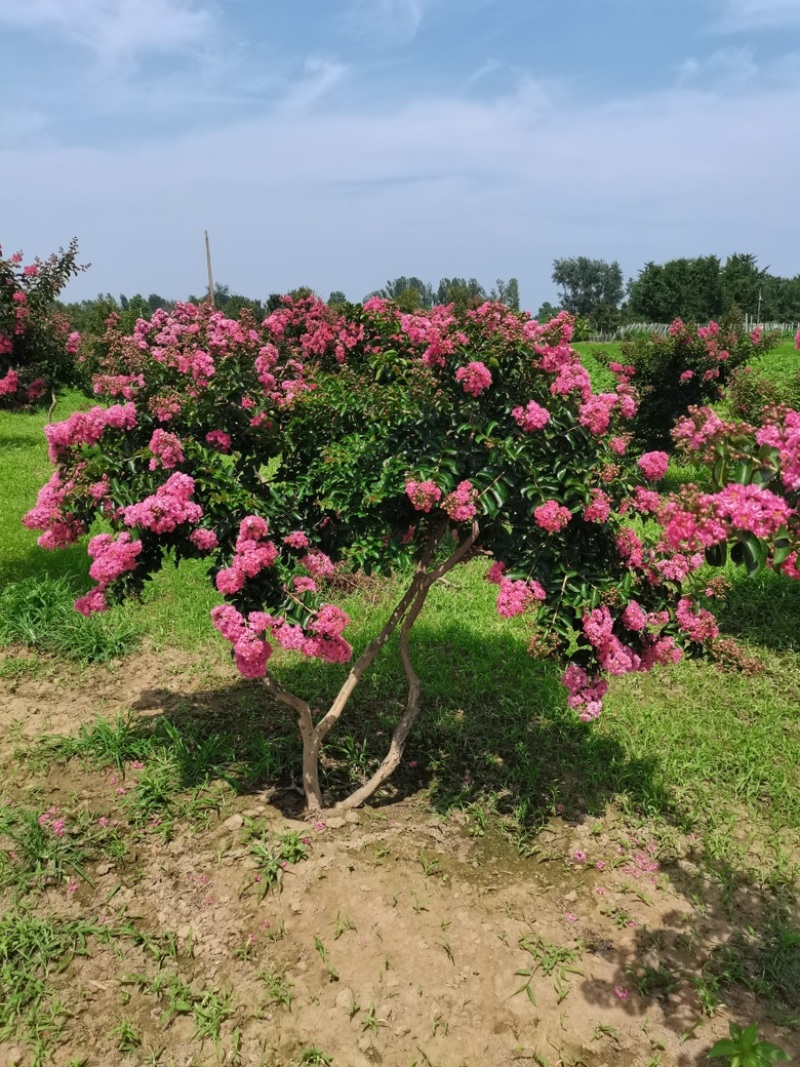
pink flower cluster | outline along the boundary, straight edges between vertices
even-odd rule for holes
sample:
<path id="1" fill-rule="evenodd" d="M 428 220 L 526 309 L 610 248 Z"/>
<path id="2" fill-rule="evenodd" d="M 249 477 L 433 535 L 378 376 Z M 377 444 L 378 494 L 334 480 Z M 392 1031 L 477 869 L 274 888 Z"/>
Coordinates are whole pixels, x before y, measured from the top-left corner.
<path id="1" fill-rule="evenodd" d="M 405 492 L 414 507 L 417 511 L 428 513 L 437 505 L 442 496 L 442 491 L 430 480 L 419 482 L 409 480 L 405 486 Z"/>
<path id="2" fill-rule="evenodd" d="M 96 444 L 100 439 L 107 428 L 130 430 L 137 424 L 137 412 L 133 403 L 122 405 L 113 405 L 108 408 L 95 407 L 86 412 L 75 412 L 66 420 L 45 426 L 44 431 L 48 441 L 50 462 L 56 463 L 66 454 L 71 447 Z"/>
<path id="3" fill-rule="evenodd" d="M 224 453 L 229 453 L 231 446 L 231 439 L 230 435 L 221 430 L 217 429 L 209 432 L 205 435 L 206 442 L 213 447 Z"/>
<path id="4" fill-rule="evenodd" d="M 248 622 L 233 605 L 223 604 L 212 609 L 211 614 L 212 623 L 222 636 L 232 644 L 234 657 L 237 668 L 244 677 L 251 678 L 265 677 L 268 660 L 272 652 L 271 647 L 261 635 L 266 627 L 266 622 L 260 625 L 266 617 L 262 617 L 262 613 L 251 613 Z"/>
<path id="5" fill-rule="evenodd" d="M 135 569 L 137 558 L 143 549 L 141 540 L 133 541 L 129 532 L 123 531 L 115 538 L 107 533 L 99 534 L 90 540 L 87 551 L 93 562 L 90 567 L 89 575 L 104 587 L 124 573 Z"/>
<path id="6" fill-rule="evenodd" d="M 0 381 L 0 397 L 12 395 L 16 393 L 19 385 L 19 377 L 17 372 L 13 369 L 9 369 L 4 377 Z"/>
<path id="7" fill-rule="evenodd" d="M 139 526 L 159 534 L 171 532 L 184 523 L 196 523 L 203 517 L 202 507 L 191 500 L 194 490 L 194 480 L 189 476 L 180 472 L 174 472 L 166 483 L 158 488 L 155 493 L 136 503 L 120 509 L 125 524 L 131 527 Z"/>
<path id="8" fill-rule="evenodd" d="M 718 636 L 719 630 L 714 615 L 705 609 L 700 609 L 696 614 L 692 610 L 693 604 L 689 598 L 684 597 L 679 601 L 676 611 L 676 620 L 681 630 L 689 636 L 692 641 L 702 643 Z"/>
<path id="9" fill-rule="evenodd" d="M 324 580 L 332 577 L 335 573 L 335 566 L 329 557 L 321 551 L 316 550 L 308 553 L 300 559 L 300 563 L 309 573 L 312 577 Z"/>
<path id="10" fill-rule="evenodd" d="M 59 472 L 55 471 L 48 482 L 38 492 L 36 505 L 22 519 L 23 525 L 30 529 L 38 529 L 45 532 L 38 538 L 38 544 L 45 549 L 51 550 L 75 543 L 86 530 L 85 525 L 65 509 L 67 499 L 74 488 L 74 483 L 70 481 L 64 483 Z"/>
<path id="11" fill-rule="evenodd" d="M 491 374 L 485 364 L 479 361 L 472 361 L 468 365 L 458 368 L 455 376 L 457 381 L 461 383 L 464 390 L 470 396 L 477 397 L 492 384 Z"/>
<path id="12" fill-rule="evenodd" d="M 222 569 L 217 573 L 215 583 L 218 591 L 225 595 L 231 595 L 241 590 L 247 579 L 255 577 L 264 569 L 273 565 L 278 557 L 278 549 L 272 541 L 268 540 L 268 523 L 261 517 L 253 515 L 246 517 L 241 521 L 233 558 L 230 567 Z"/>
<path id="13" fill-rule="evenodd" d="M 284 618 L 275 618 L 263 612 L 250 612 L 246 620 L 234 606 L 226 604 L 215 607 L 211 613 L 213 625 L 232 646 L 237 669 L 247 678 L 264 677 L 272 648 L 263 635 L 268 632 L 281 647 L 329 662 L 347 662 L 352 657 L 352 648 L 341 635 L 350 621 L 345 612 L 333 605 L 325 605 L 313 615 L 307 626 L 308 634 L 298 625 L 288 624 Z"/>
<path id="14" fill-rule="evenodd" d="M 658 481 L 662 479 L 666 473 L 669 462 L 669 457 L 667 453 L 662 451 L 651 451 L 641 455 L 637 462 L 638 466 L 646 478 L 651 481 Z"/>
<path id="15" fill-rule="evenodd" d="M 592 677 L 576 664 L 570 664 L 562 676 L 562 682 L 570 694 L 567 700 L 568 706 L 574 709 L 582 709 L 579 716 L 582 721 L 587 722 L 597 719 L 601 713 L 603 699 L 608 689 L 608 682 L 603 678 L 596 676 Z"/>
<path id="16" fill-rule="evenodd" d="M 159 428 L 155 428 L 148 446 L 153 455 L 148 467 L 151 471 L 156 470 L 160 466 L 166 469 L 172 469 L 184 461 L 184 455 L 180 439 L 175 435 Z"/>
<path id="17" fill-rule="evenodd" d="M 532 400 L 528 402 L 525 408 L 517 407 L 512 410 L 511 414 L 519 427 L 526 433 L 531 433 L 544 427 L 550 419 L 550 414 L 548 410 Z"/>
<path id="18" fill-rule="evenodd" d="M 206 528 L 198 528 L 189 535 L 189 541 L 202 551 L 211 551 L 218 546 L 218 538 L 216 534 L 213 530 Z"/>
<path id="19" fill-rule="evenodd" d="M 456 490 L 447 496 L 442 503 L 443 510 L 456 522 L 463 522 L 471 520 L 478 512 L 475 504 L 476 492 L 470 481 L 464 480 L 457 486 Z"/>
<path id="20" fill-rule="evenodd" d="M 549 533 L 558 533 L 567 526 L 572 517 L 570 510 L 557 502 L 551 499 L 536 508 L 533 513 L 534 519 L 537 525 Z"/>
<path id="21" fill-rule="evenodd" d="M 579 423 L 589 429 L 592 434 L 599 435 L 605 434 L 609 427 L 612 413 L 618 401 L 617 395 L 613 393 L 605 393 L 597 395 L 593 395 L 586 399 L 579 409 Z"/>
<path id="22" fill-rule="evenodd" d="M 302 550 L 309 547 L 309 540 L 305 533 L 301 531 L 294 531 L 283 538 L 283 543 L 287 544 L 290 547 L 298 550 Z"/>
<path id="23" fill-rule="evenodd" d="M 520 580 L 514 581 L 500 576 L 497 603 L 497 612 L 506 619 L 522 614 L 534 604 L 546 599 L 545 591 L 539 582 L 535 580 L 524 581 Z"/>
<path id="24" fill-rule="evenodd" d="M 585 522 L 605 523 L 609 517 L 611 510 L 611 504 L 609 498 L 601 489 L 596 488 L 589 491 L 592 499 L 583 512 L 583 518 Z"/>

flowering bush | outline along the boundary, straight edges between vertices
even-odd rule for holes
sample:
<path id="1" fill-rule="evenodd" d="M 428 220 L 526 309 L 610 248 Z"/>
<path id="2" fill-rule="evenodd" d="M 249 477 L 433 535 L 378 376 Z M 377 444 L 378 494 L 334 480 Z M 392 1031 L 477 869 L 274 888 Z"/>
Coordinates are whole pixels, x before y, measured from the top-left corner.
<path id="1" fill-rule="evenodd" d="M 62 249 L 45 260 L 35 259 L 32 263 L 24 264 L 22 253 L 18 252 L 5 259 L 0 248 L 0 406 L 21 407 L 32 405 L 55 387 L 73 382 L 77 376 L 75 359 L 80 339 L 78 334 L 71 330 L 65 317 L 54 312 L 54 300 L 71 276 L 87 268 L 76 263 L 77 243 L 74 239 L 66 250 Z"/>
<path id="2" fill-rule="evenodd" d="M 303 780 L 310 809 L 322 806 L 318 770 L 319 747 L 340 718 L 356 684 L 395 629 L 409 687 L 408 702 L 381 768 L 341 804 L 355 806 L 372 794 L 395 768 L 419 706 L 420 684 L 411 659 L 408 637 L 432 584 L 456 566 L 480 555 L 494 559 L 486 577 L 498 586 L 497 609 L 503 617 L 525 616 L 532 628 L 532 651 L 543 647 L 564 661 L 569 704 L 587 721 L 599 715 L 608 675 L 646 669 L 702 650 L 717 634 L 712 615 L 696 599 L 707 586 L 694 573 L 703 562 L 702 548 L 739 531 L 737 507 L 721 507 L 713 525 L 692 532 L 676 501 L 643 484 L 636 463 L 622 464 L 637 399 L 625 368 L 619 367 L 615 390 L 597 396 L 570 342 L 572 322 L 565 313 L 545 325 L 490 302 L 456 316 L 452 306 L 407 314 L 380 298 L 332 309 L 313 298 L 288 299 L 260 325 L 246 315 L 236 322 L 207 306 L 182 305 L 137 323 L 131 335 L 110 338 L 94 389 L 106 403 L 46 428 L 54 474 L 24 521 L 43 532 L 39 542 L 49 549 L 76 541 L 100 515 L 113 530 L 89 540 L 94 586 L 75 606 L 82 612 L 102 611 L 126 594 L 137 592 L 169 553 L 212 560 L 211 577 L 224 602 L 212 610 L 213 625 L 230 645 L 238 668 L 296 711 L 304 748 Z M 340 567 L 389 574 L 413 560 L 414 576 L 380 634 L 360 653 L 328 711 L 315 723 L 308 702 L 284 689 L 268 670 L 274 646 L 333 663 L 351 660 L 347 615 L 327 598 L 330 580 Z M 640 465 L 647 480 L 662 476 L 666 458 L 658 452 L 642 457 Z M 658 513 L 665 531 L 645 542 L 638 517 Z"/>
<path id="3" fill-rule="evenodd" d="M 709 562 L 718 566 L 724 563 L 731 540 L 730 557 L 753 573 L 766 565 L 799 579 L 798 552 L 800 545 L 800 520 L 797 509 L 800 502 L 800 412 L 781 405 L 765 409 L 763 425 L 756 427 L 742 421 L 726 421 L 709 408 L 694 408 L 677 423 L 672 435 L 681 450 L 705 461 L 711 467 L 714 493 L 701 493 L 693 486 L 686 486 L 680 496 L 670 502 L 670 513 L 664 516 L 666 537 L 681 550 L 705 549 Z M 800 331 L 795 342 L 800 350 Z"/>
<path id="4" fill-rule="evenodd" d="M 639 335 L 622 343 L 623 356 L 635 373 L 635 381 L 640 393 L 640 403 L 631 427 L 638 443 L 649 448 L 663 448 L 668 445 L 672 426 L 690 407 L 707 403 L 717 398 L 733 370 L 773 347 L 778 342 L 778 335 L 765 333 L 759 329 L 745 332 L 735 314 L 719 324 L 713 321 L 706 326 L 686 325 L 680 319 L 673 322 L 666 336 L 651 334 Z"/>

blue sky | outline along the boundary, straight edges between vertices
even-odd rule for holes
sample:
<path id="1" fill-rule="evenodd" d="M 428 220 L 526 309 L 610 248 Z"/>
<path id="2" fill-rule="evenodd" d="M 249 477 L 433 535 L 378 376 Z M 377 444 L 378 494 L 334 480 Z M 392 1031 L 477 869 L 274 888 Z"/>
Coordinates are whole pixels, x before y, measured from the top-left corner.
<path id="1" fill-rule="evenodd" d="M 253 297 L 307 283 L 325 298 L 335 288 L 357 300 L 395 276 L 414 274 L 435 283 L 443 276 L 475 276 L 488 288 L 498 278 L 518 277 L 523 306 L 533 310 L 556 294 L 550 278 L 553 258 L 580 255 L 619 260 L 629 277 L 648 261 L 712 253 L 751 252 L 778 274 L 800 273 L 800 0 L 282 0 L 0 0 L 0 240 L 5 250 L 44 255 L 76 235 L 91 270 L 70 284 L 66 298 L 81 299 L 105 291 L 184 297 L 205 283 L 203 229 L 210 232 L 215 278 Z"/>

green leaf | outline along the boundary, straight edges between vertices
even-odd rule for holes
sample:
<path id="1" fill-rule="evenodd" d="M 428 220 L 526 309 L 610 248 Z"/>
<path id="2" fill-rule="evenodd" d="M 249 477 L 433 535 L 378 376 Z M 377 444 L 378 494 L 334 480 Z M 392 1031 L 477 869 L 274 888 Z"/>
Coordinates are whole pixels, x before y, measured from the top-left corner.
<path id="1" fill-rule="evenodd" d="M 715 567 L 720 567 L 724 566 L 727 556 L 727 542 L 717 543 L 706 548 L 705 557 L 708 564 Z"/>
<path id="2" fill-rule="evenodd" d="M 766 543 L 750 531 L 739 531 L 738 540 L 731 550 L 731 557 L 734 561 L 743 565 L 750 576 L 759 572 L 765 565 L 768 553 L 768 547 Z"/>

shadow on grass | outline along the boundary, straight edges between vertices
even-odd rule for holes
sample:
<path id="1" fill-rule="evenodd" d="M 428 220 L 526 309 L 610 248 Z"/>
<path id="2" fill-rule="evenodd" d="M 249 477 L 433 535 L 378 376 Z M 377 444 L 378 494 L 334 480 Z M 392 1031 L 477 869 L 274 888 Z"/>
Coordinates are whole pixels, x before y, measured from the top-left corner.
<path id="1" fill-rule="evenodd" d="M 681 814 L 658 781 L 656 759 L 629 759 L 619 742 L 584 724 L 565 706 L 563 690 L 553 666 L 532 660 L 519 640 L 477 634 L 456 625 L 429 631 L 420 623 L 411 649 L 423 684 L 422 708 L 397 771 L 375 803 L 380 806 L 426 789 L 429 803 L 439 812 L 485 802 L 513 820 L 520 831 L 532 831 L 556 810 L 599 815 L 615 797 L 625 796 L 631 808 L 655 812 L 680 824 Z M 143 692 L 133 707 L 152 714 L 139 722 L 148 731 L 161 715 L 196 746 L 209 743 L 218 755 L 211 777 L 234 777 L 243 792 L 277 784 L 295 786 L 300 772 L 300 750 L 294 716 L 285 706 L 270 699 L 259 683 L 242 681 L 188 695 L 168 688 Z M 346 795 L 371 773 L 384 756 L 405 697 L 405 682 L 396 648 L 392 644 L 355 691 L 340 726 L 329 735 L 322 754 L 321 779 L 329 803 Z M 282 684 L 320 709 L 328 704 L 347 671 L 308 662 L 292 662 L 276 672 Z M 183 784 L 197 784 L 196 770 Z"/>
<path id="2" fill-rule="evenodd" d="M 800 582 L 771 571 L 765 571 L 753 577 L 737 573 L 725 601 L 717 613 L 723 630 L 743 640 L 757 644 L 775 651 L 800 651 Z"/>

